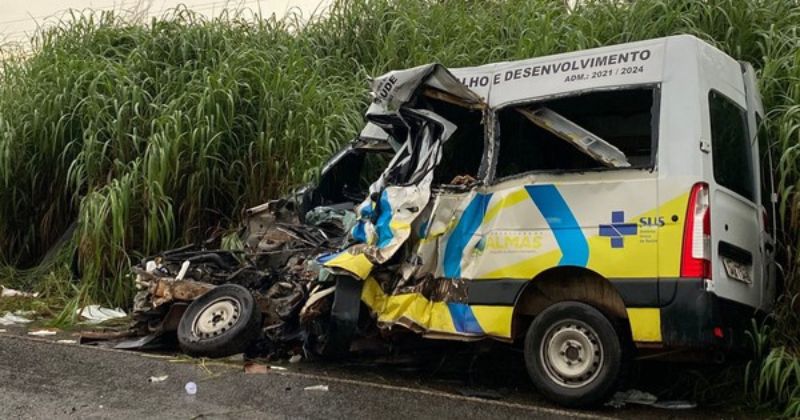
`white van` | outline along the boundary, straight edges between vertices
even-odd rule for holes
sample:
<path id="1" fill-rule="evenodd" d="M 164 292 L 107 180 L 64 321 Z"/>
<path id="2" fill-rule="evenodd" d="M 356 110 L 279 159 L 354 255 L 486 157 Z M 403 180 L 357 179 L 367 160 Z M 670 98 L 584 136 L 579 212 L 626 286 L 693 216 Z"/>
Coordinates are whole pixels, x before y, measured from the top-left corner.
<path id="1" fill-rule="evenodd" d="M 603 402 L 614 391 L 626 363 L 636 354 L 650 356 L 712 354 L 749 346 L 744 333 L 755 313 L 769 311 L 775 297 L 774 196 L 768 154 L 760 153 L 757 129 L 763 114 L 752 66 L 737 61 L 694 36 L 676 36 L 533 59 L 450 70 L 435 64 L 389 73 L 372 81 L 373 98 L 361 136 L 322 167 L 320 179 L 296 196 L 248 209 L 242 259 L 229 251 L 190 247 L 167 252 L 137 267 L 137 281 L 144 286 L 133 311 L 144 325 L 175 325 L 171 322 L 152 323 L 151 316 L 182 319 L 176 330 L 181 347 L 190 354 L 217 357 L 243 351 L 266 333 L 270 349 L 296 348 L 299 336 L 308 354 L 342 353 L 362 328 L 382 328 L 382 337 L 410 331 L 432 338 L 464 340 L 494 339 L 523 346 L 528 372 L 539 391 L 563 405 L 582 406 Z"/>
<path id="2" fill-rule="evenodd" d="M 629 350 L 673 355 L 675 350 L 699 350 L 706 353 L 749 345 L 744 333 L 756 311 L 768 311 L 775 297 L 773 196 L 768 159 L 760 159 L 757 131 L 763 112 L 753 69 L 693 36 L 675 36 L 527 60 L 450 70 L 429 66 L 389 73 L 373 82 L 375 97 L 362 138 L 386 136 L 408 146 L 415 140 L 412 128 L 425 126 L 414 113 L 397 109 L 427 110 L 427 124 L 440 130 L 441 145 L 433 141 L 404 148 L 358 210 L 362 217 L 353 232 L 359 243 L 325 261 L 327 266 L 365 280 L 362 298 L 383 326 L 402 325 L 433 338 L 477 339 L 486 337 L 524 343 L 526 363 L 534 383 L 547 397 L 566 405 L 596 404 L 612 392 Z M 417 166 L 415 175 L 391 178 L 386 174 L 416 157 L 416 162 L 432 162 L 433 168 Z M 451 74 L 471 90 L 472 97 L 453 85 Z M 377 275 L 389 265 L 402 276 Z"/>

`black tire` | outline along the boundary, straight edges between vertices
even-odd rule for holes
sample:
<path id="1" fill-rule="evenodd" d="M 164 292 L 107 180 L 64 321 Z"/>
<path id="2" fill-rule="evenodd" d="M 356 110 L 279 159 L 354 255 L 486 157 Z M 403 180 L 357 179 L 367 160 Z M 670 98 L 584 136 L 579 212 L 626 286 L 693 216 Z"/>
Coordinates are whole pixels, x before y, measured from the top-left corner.
<path id="1" fill-rule="evenodd" d="M 590 407 L 605 402 L 617 388 L 625 361 L 623 354 L 623 339 L 609 319 L 596 309 L 584 303 L 568 301 L 555 304 L 546 309 L 536 317 L 529 327 L 524 341 L 524 353 L 527 370 L 536 388 L 548 399 L 561 405 L 569 407 Z"/>
<path id="2" fill-rule="evenodd" d="M 180 347 L 186 354 L 196 357 L 218 358 L 244 352 L 261 331 L 261 313 L 256 307 L 255 301 L 251 293 L 244 287 L 233 284 L 227 284 L 216 287 L 191 303 L 187 308 L 182 317 L 178 326 L 177 336 Z"/>
<path id="3" fill-rule="evenodd" d="M 307 329 L 308 333 L 305 343 L 305 349 L 309 354 L 330 360 L 340 359 L 348 356 L 351 344 L 357 332 L 361 308 L 361 293 L 364 282 L 349 276 L 336 276 L 336 289 L 332 297 L 331 308 L 329 313 L 320 316 L 316 319 L 312 320 Z"/>

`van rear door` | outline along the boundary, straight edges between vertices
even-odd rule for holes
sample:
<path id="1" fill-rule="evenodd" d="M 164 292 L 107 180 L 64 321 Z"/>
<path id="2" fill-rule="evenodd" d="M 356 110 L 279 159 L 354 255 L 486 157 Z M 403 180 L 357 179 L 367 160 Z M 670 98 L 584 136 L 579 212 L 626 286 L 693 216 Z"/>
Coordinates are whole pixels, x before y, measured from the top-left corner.
<path id="1" fill-rule="evenodd" d="M 756 171 L 755 175 L 759 177 L 757 184 L 760 207 L 761 235 L 760 248 L 763 261 L 762 267 L 761 298 L 759 308 L 766 311 L 770 310 L 775 300 L 777 294 L 776 275 L 776 264 L 775 260 L 776 244 L 775 234 L 776 230 L 776 197 L 774 193 L 773 164 L 770 142 L 761 129 L 762 121 L 764 113 L 763 106 L 758 90 L 757 78 L 753 67 L 748 63 L 742 63 L 751 138 L 756 138 L 751 144 Z"/>
<path id="2" fill-rule="evenodd" d="M 712 170 L 713 176 L 709 178 L 711 219 L 711 283 L 709 288 L 719 296 L 754 308 L 760 306 L 762 281 L 762 259 L 761 210 L 758 204 L 759 196 L 757 148 L 755 129 L 751 124 L 747 109 L 748 105 L 741 71 L 736 71 L 736 78 L 732 73 L 740 68 L 726 65 L 725 70 L 731 69 L 731 73 L 708 79 L 707 105 L 709 120 Z"/>

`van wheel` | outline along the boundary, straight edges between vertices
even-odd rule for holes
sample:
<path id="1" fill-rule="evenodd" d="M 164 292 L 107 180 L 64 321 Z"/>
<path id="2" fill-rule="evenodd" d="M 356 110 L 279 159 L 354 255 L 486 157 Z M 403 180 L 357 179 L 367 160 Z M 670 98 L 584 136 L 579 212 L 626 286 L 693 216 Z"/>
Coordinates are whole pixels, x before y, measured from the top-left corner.
<path id="1" fill-rule="evenodd" d="M 549 307 L 536 317 L 529 327 L 525 338 L 524 353 L 527 370 L 536 388 L 549 399 L 559 404 L 570 407 L 586 407 L 602 403 L 615 391 L 623 366 L 623 359 L 621 338 L 610 321 L 600 312 L 591 306 L 578 302 L 560 302 Z"/>
<path id="2" fill-rule="evenodd" d="M 246 288 L 233 284 L 225 284 L 214 288 L 192 302 L 187 308 L 178 325 L 177 336 L 181 349 L 190 356 L 217 358 L 244 352 L 248 346 L 260 333 L 261 313 L 257 310 L 253 296 Z"/>

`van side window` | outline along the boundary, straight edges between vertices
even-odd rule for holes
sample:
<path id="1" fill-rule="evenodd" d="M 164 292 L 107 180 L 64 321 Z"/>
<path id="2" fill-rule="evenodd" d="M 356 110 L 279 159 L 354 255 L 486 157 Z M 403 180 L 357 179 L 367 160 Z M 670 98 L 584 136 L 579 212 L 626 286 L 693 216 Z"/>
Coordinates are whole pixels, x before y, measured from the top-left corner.
<path id="1" fill-rule="evenodd" d="M 752 160 L 752 150 L 750 146 L 746 116 L 746 112 L 731 100 L 719 93 L 712 90 L 709 95 L 710 118 L 713 168 L 714 178 L 718 184 L 735 192 L 752 201 L 754 200 L 754 178 Z"/>
<path id="2" fill-rule="evenodd" d="M 579 150 L 567 141 L 534 123 L 524 115 L 524 110 L 547 108 L 612 145 L 624 153 L 631 167 L 637 168 L 652 167 L 654 159 L 653 141 L 656 116 L 655 88 L 638 88 L 594 92 L 506 108 L 498 112 L 500 128 L 500 141 L 496 175 L 498 179 L 523 173 L 537 171 L 577 171 L 607 168 L 602 163 Z"/>

